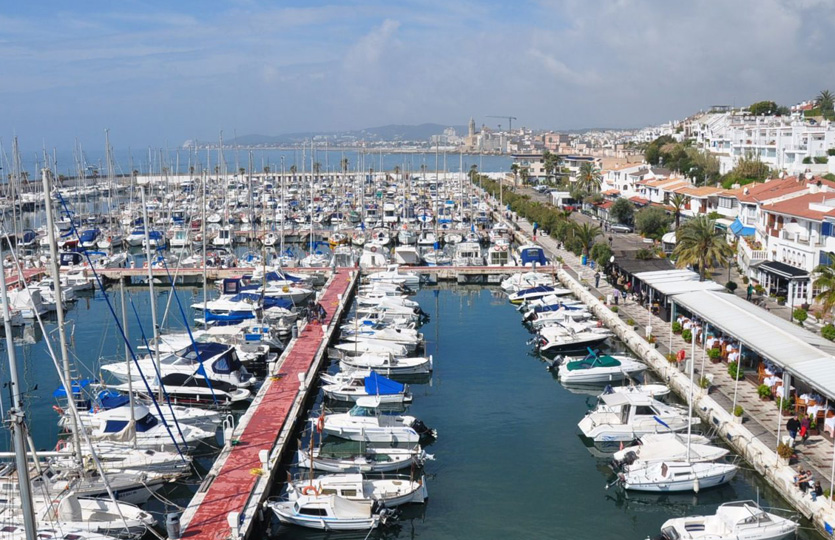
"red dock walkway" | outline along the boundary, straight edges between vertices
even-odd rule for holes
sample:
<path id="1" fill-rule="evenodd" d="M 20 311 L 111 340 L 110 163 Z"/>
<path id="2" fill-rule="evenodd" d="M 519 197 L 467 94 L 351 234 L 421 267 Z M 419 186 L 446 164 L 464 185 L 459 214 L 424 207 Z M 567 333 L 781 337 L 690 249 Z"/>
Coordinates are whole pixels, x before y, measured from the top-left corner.
<path id="1" fill-rule="evenodd" d="M 265 384 L 269 385 L 260 401 L 251 405 L 257 408 L 238 438 L 239 444 L 232 448 L 216 477 L 209 487 L 182 533 L 182 538 L 205 540 L 221 540 L 230 538 L 232 532 L 226 518 L 230 512 L 243 512 L 260 476 L 262 465 L 258 454 L 263 450 L 271 451 L 286 423 L 295 420 L 288 417 L 300 390 L 298 373 L 306 374 L 314 362 L 325 334 L 321 325 L 309 323 L 294 342 L 283 363 L 279 367 L 280 378 L 267 380 Z M 351 273 L 345 269 L 334 275 L 319 301 L 327 313 L 326 321 L 328 325 L 336 314 L 340 299 L 349 289 L 351 282 Z"/>

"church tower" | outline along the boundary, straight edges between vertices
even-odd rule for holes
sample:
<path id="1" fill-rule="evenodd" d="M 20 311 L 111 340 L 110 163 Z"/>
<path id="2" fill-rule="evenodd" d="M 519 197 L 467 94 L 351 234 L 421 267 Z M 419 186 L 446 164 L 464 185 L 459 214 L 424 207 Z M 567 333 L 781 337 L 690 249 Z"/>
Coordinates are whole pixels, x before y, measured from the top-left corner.
<path id="1" fill-rule="evenodd" d="M 472 116 L 469 122 L 468 136 L 471 138 L 475 136 L 475 122 Z"/>

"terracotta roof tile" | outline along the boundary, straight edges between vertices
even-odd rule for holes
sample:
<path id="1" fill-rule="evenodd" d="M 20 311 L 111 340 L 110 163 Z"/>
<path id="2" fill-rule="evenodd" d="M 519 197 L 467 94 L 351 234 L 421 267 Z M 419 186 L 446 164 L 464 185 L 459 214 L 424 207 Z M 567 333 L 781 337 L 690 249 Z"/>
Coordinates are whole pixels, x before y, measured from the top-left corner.
<path id="1" fill-rule="evenodd" d="M 835 192 L 831 191 L 802 195 L 797 197 L 782 201 L 763 205 L 761 209 L 765 212 L 781 214 L 819 221 L 825 216 L 835 216 Z M 829 210 L 811 209 L 810 204 L 823 204 L 826 200 L 834 204 Z"/>

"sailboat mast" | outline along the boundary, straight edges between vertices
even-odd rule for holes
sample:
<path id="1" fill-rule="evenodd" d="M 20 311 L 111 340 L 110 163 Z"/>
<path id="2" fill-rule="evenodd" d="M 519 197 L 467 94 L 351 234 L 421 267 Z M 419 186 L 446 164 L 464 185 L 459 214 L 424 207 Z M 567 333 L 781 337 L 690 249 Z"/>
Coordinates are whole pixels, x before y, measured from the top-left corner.
<path id="1" fill-rule="evenodd" d="M 155 346 L 151 352 L 153 354 L 156 367 L 156 374 L 161 374 L 160 367 L 161 362 L 159 349 L 161 344 L 160 339 L 156 307 L 153 278 L 153 272 L 152 265 L 153 261 L 150 242 L 149 226 L 145 193 L 144 189 L 140 189 L 145 241 L 146 260 L 149 286 L 150 303 L 152 319 L 154 342 Z M 159 399 L 163 400 L 163 386 L 160 380 L 159 387 Z"/>
<path id="2" fill-rule="evenodd" d="M 71 388 L 65 388 L 68 401 L 74 398 L 72 390 L 72 379 L 67 348 L 66 332 L 64 322 L 63 295 L 58 267 L 59 263 L 55 232 L 51 193 L 51 172 L 45 168 L 41 171 L 45 201 L 45 209 L 47 221 L 47 232 L 49 241 L 50 257 L 50 273 L 53 280 L 57 322 L 64 375 L 64 379 Z M 81 446 L 78 434 L 78 426 L 76 416 L 72 415 L 70 424 L 74 449 L 80 460 Z"/>
<path id="3" fill-rule="evenodd" d="M 37 536 L 37 529 L 28 470 L 28 462 L 26 454 L 26 431 L 24 411 L 19 383 L 15 349 L 10 318 L 5 271 L 0 268 L 0 295 L 2 299 L 2 311 L 10 375 L 11 401 L 9 416 L 11 421 L 16 464 L 23 516 L 26 536 L 26 540 L 35 540 Z M 0 260 L 3 260 L 2 247 L 2 242 L 0 242 Z"/>
<path id="4" fill-rule="evenodd" d="M 124 280 L 120 278 L 120 295 L 124 334 L 125 334 L 125 359 L 127 371 L 127 376 L 128 392 L 130 411 L 130 419 L 131 425 L 135 425 L 135 405 L 132 381 L 130 349 L 129 348 L 129 330 L 126 306 L 126 300 L 124 288 Z M 135 449 L 137 445 L 136 436 L 136 429 L 131 429 L 133 446 Z"/>

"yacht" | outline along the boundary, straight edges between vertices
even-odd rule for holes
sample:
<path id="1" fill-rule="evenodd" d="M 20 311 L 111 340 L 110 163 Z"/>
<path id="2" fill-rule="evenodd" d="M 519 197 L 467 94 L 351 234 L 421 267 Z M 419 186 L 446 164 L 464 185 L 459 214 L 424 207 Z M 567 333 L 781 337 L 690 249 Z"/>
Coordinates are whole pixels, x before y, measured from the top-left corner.
<path id="1" fill-rule="evenodd" d="M 685 431 L 688 426 L 699 422 L 698 418 L 688 418 L 687 411 L 661 402 L 646 395 L 625 393 L 603 394 L 600 398 L 601 403 L 581 420 L 578 425 L 583 435 L 596 442 L 620 441 L 629 442 L 647 434 Z"/>

